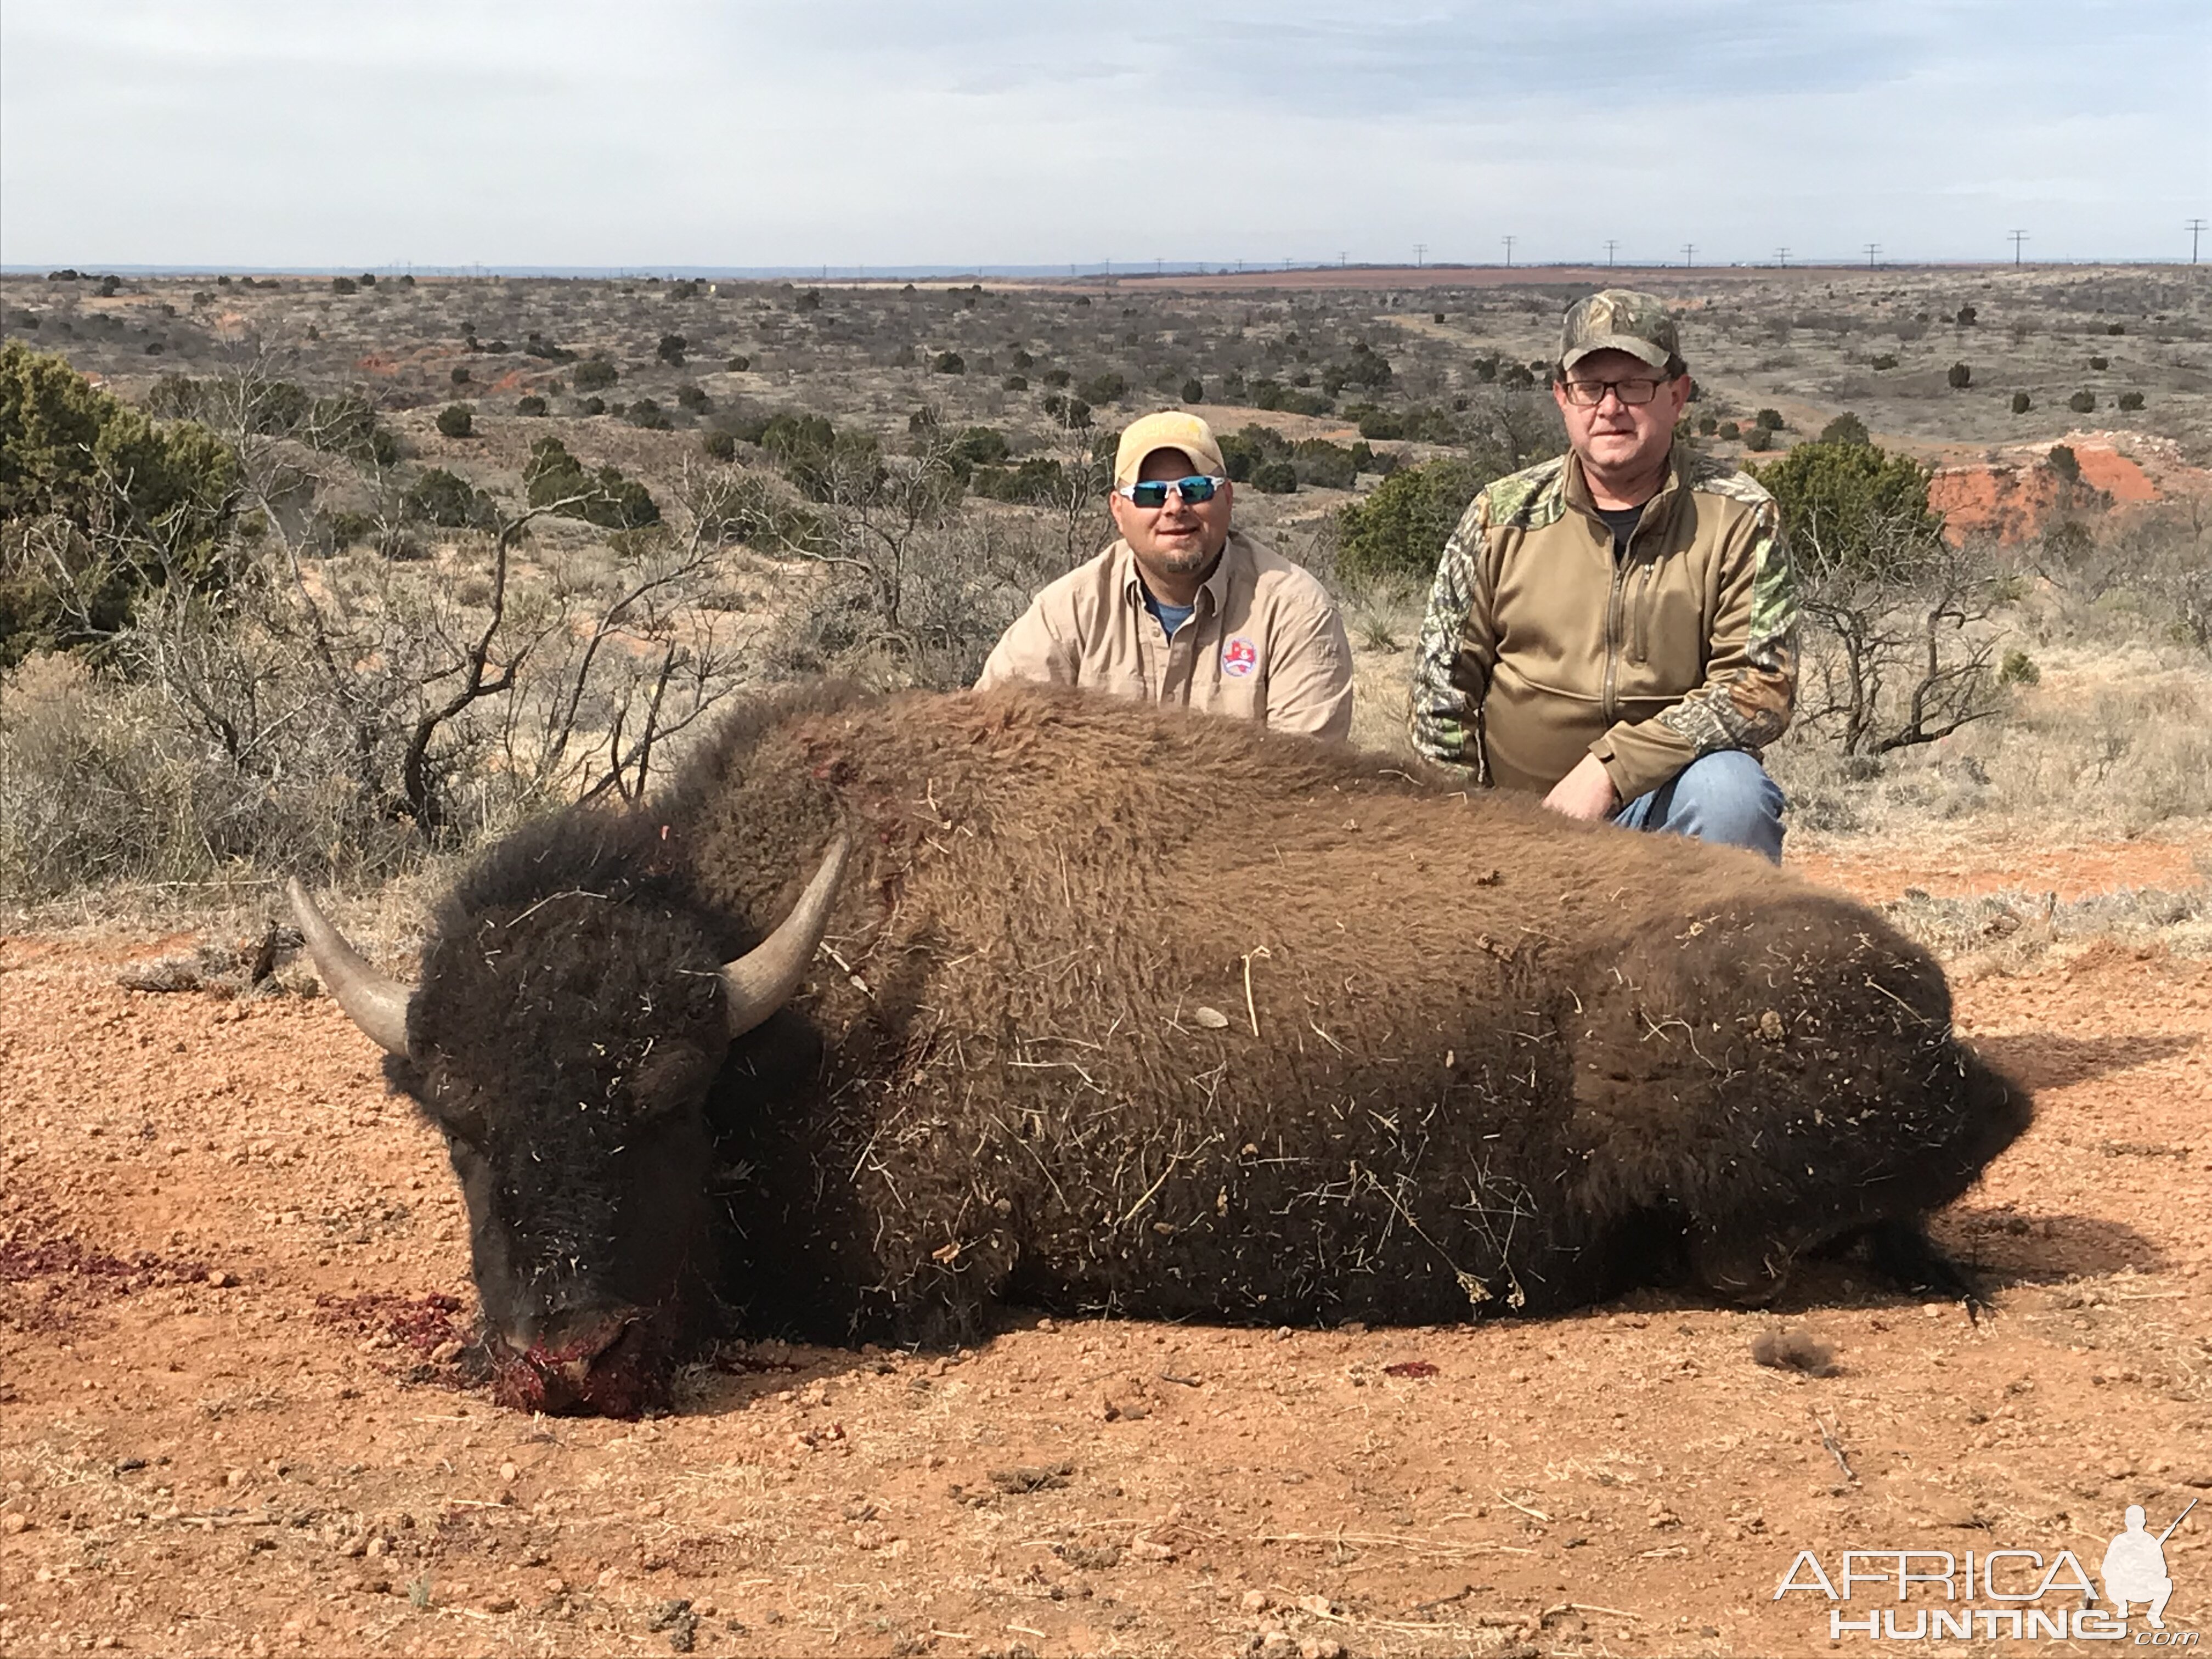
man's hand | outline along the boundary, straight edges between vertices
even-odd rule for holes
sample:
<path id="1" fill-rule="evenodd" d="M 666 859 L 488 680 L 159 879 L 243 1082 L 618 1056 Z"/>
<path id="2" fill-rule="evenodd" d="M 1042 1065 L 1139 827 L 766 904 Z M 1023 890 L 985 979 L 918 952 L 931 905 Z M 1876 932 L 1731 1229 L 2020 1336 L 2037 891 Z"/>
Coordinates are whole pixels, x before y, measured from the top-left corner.
<path id="1" fill-rule="evenodd" d="M 1547 795 L 1542 805 L 1571 817 L 1595 822 L 1608 821 L 1619 809 L 1620 800 L 1602 763 L 1595 755 L 1588 754 Z"/>

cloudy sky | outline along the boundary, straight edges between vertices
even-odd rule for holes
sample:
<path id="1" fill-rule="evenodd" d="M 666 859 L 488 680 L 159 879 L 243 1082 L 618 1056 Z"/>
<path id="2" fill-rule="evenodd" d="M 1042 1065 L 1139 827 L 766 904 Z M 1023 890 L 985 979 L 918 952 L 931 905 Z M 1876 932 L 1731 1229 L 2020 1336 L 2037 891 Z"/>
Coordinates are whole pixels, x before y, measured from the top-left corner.
<path id="1" fill-rule="evenodd" d="M 1793 258 L 1973 258 L 2009 257 L 2008 230 L 2027 228 L 2030 258 L 2186 257 L 2188 217 L 2212 215 L 2212 8 L 2207 0 L 1198 0 L 1174 8 L 1014 0 L 6 0 L 0 6 L 0 261 L 11 264 L 762 266 L 981 265 L 1302 259 L 1497 261 L 1511 234 L 1516 262 L 1601 259 L 1612 238 L 1623 262 L 1765 260 L 1786 245 Z"/>

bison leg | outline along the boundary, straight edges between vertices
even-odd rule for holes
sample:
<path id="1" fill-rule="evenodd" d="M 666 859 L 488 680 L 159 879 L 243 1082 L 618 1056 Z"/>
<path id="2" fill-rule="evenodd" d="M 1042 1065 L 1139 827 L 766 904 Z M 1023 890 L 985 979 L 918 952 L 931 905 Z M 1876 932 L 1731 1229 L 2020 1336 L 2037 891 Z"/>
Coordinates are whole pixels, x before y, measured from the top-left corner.
<path id="1" fill-rule="evenodd" d="M 1789 1245 L 1778 1239 L 1723 1239 L 1694 1229 L 1686 1241 L 1690 1274 L 1694 1283 L 1715 1297 L 1738 1307 L 1754 1308 L 1766 1306 L 1780 1293 L 1788 1279 L 1794 1255 Z"/>
<path id="2" fill-rule="evenodd" d="M 1931 1292 L 1964 1304 L 1973 1319 L 1989 1306 L 1972 1275 L 1935 1245 L 1920 1220 L 1890 1218 L 1869 1224 L 1864 1234 L 1869 1269 L 1896 1288 L 1908 1291 Z"/>

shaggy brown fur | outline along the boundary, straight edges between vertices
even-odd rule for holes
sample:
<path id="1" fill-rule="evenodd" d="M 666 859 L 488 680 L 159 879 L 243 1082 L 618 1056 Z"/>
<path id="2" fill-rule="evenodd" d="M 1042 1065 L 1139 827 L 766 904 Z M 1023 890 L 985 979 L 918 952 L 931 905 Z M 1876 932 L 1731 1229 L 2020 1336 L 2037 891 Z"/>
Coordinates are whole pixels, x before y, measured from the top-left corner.
<path id="1" fill-rule="evenodd" d="M 1865 909 L 1728 849 L 1575 823 L 1524 803 L 1415 780 L 1388 759 L 1115 702 L 1033 691 L 879 698 L 817 690 L 763 700 L 732 721 L 642 825 L 579 814 L 469 884 L 429 950 L 414 1024 L 486 1110 L 562 1094 L 524 1080 L 564 1065 L 608 1101 L 635 1097 L 605 1132 L 629 1146 L 672 1103 L 638 1085 L 638 1066 L 703 1065 L 697 974 L 779 920 L 839 827 L 855 842 L 815 981 L 778 1021 L 731 1046 L 707 1107 L 721 1159 L 736 1168 L 731 1254 L 714 1276 L 744 1324 L 830 1334 L 943 1335 L 1005 1297 L 1057 1309 L 1259 1321 L 1445 1321 L 1492 1310 L 1571 1307 L 1677 1268 L 1735 1300 L 1765 1299 L 1805 1249 L 1946 1205 L 2027 1125 L 2027 1100 L 1954 1039 L 1947 987 L 1934 961 Z M 545 1105 L 508 1144 L 586 1188 L 599 1152 L 558 1150 L 580 1115 Z M 524 963 L 577 980 L 578 995 L 520 1029 Z M 394 1072 L 438 1117 L 440 1079 L 411 1061 Z M 635 916 L 605 918 L 623 881 L 649 901 Z M 618 1249 L 617 1205 L 580 1232 Z"/>

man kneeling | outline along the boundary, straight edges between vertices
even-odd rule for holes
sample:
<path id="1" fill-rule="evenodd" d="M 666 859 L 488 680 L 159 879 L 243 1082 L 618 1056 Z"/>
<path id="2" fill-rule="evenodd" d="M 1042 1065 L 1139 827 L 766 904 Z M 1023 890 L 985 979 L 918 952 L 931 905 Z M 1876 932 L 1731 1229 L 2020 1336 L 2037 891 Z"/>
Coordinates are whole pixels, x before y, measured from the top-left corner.
<path id="1" fill-rule="evenodd" d="M 1352 656 L 1343 625 L 1326 592 L 1310 574 L 1231 527 L 1233 492 L 1218 446 L 1206 422 L 1182 411 L 1163 411 L 1138 419 L 1120 437 L 1110 508 L 1121 539 L 1043 590 L 994 648 L 976 684 L 980 690 L 1018 680 L 1092 688 L 1118 696 L 1252 720 L 1275 729 L 1342 739 L 1350 729 L 1352 708 Z"/>
<path id="2" fill-rule="evenodd" d="M 1542 793 L 1547 805 L 1573 817 L 1735 843 L 1780 861 L 1784 799 L 1758 757 L 1787 726 L 1795 696 L 1797 607 L 1792 568 L 1774 500 L 1747 474 L 1688 454 L 1673 439 L 1692 387 L 1672 317 L 1653 295 L 1609 289 L 1582 300 L 1566 313 L 1554 393 L 1571 443 L 1569 454 L 1495 482 L 1477 496 L 1444 548 L 1420 640 L 1411 702 L 1411 738 L 1419 752 L 1482 783 Z"/>

